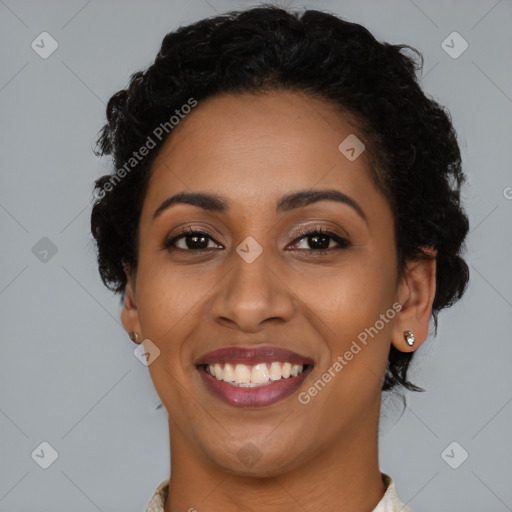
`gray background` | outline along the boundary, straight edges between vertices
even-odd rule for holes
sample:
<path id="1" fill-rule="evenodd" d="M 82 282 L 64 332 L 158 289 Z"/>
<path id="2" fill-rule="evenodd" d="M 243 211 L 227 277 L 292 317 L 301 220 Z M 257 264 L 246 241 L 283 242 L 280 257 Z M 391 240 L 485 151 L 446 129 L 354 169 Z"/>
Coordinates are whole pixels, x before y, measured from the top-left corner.
<path id="1" fill-rule="evenodd" d="M 131 73 L 150 64 L 167 32 L 201 18 L 255 4 L 248 1 L 211 0 L 177 1 L 43 1 L 0 0 L 1 65 L 0 70 L 1 154 L 0 222 L 2 231 L 0 289 L 1 326 L 0 393 L 0 512 L 61 511 L 142 511 L 157 485 L 169 475 L 167 414 L 153 388 L 147 369 L 133 354 L 134 347 L 119 324 L 120 301 L 102 286 L 97 272 L 89 228 L 92 181 L 108 169 L 108 159 L 98 160 L 92 152 L 96 135 L 105 119 L 105 104 L 114 92 L 125 86 Z M 422 80 L 425 91 L 450 109 L 459 139 L 469 183 L 463 192 L 471 223 L 467 257 L 473 278 L 464 300 L 440 315 L 439 335 L 421 347 L 411 378 L 428 392 L 408 395 L 408 406 L 403 415 L 398 401 L 385 401 L 381 426 L 380 467 L 394 478 L 401 498 L 415 511 L 512 511 L 512 444 L 509 439 L 512 416 L 511 356 L 512 298 L 511 248 L 512 178 L 511 172 L 512 96 L 512 4 L 511 0 L 451 1 L 402 0 L 361 2 L 344 0 L 296 2 L 287 5 L 326 9 L 366 26 L 379 40 L 413 45 L 426 56 Z M 42 31 L 48 31 L 60 46 L 51 56 L 43 60 L 30 46 Z M 59 453 L 49 469 L 42 469 L 30 455 L 45 440 Z M 449 56 L 440 44 L 455 30 L 470 44 L 459 58 Z M 58 252 L 45 254 L 43 236 L 51 240 Z M 465 449 L 470 455 L 456 470 L 449 466 L 461 463 Z M 443 452 L 455 440 L 458 445 Z"/>

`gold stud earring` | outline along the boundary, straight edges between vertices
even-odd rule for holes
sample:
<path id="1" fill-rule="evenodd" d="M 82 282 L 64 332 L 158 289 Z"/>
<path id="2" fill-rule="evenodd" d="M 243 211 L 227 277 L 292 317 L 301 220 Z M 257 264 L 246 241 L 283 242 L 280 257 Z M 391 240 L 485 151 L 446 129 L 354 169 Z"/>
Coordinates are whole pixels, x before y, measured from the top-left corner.
<path id="1" fill-rule="evenodd" d="M 131 341 L 137 344 L 139 343 L 139 338 L 137 333 L 133 331 L 129 331 L 128 334 Z"/>
<path id="2" fill-rule="evenodd" d="M 412 331 L 406 330 L 407 331 L 403 331 L 403 336 L 405 340 L 409 346 L 413 346 L 415 342 L 415 337 Z"/>

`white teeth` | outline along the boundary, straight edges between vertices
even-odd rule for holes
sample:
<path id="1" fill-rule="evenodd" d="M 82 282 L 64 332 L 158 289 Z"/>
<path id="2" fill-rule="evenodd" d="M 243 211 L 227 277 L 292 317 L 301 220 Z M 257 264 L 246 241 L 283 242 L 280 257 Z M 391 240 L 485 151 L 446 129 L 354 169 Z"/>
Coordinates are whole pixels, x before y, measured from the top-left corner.
<path id="1" fill-rule="evenodd" d="M 296 365 L 296 364 L 292 366 L 291 371 L 291 375 L 294 377 L 298 376 L 301 372 L 302 370 L 302 365 Z"/>
<path id="2" fill-rule="evenodd" d="M 223 370 L 220 364 L 215 364 L 214 367 L 214 374 L 217 379 L 222 380 L 223 378 Z"/>
<path id="3" fill-rule="evenodd" d="M 281 363 L 277 362 L 273 362 L 270 367 L 270 371 L 269 374 L 270 380 L 274 381 L 282 379 L 281 378 Z"/>
<path id="4" fill-rule="evenodd" d="M 266 364 L 262 363 L 263 364 L 258 364 L 253 367 L 251 373 L 251 383 L 261 384 L 269 381 L 269 372 Z"/>
<path id="5" fill-rule="evenodd" d="M 234 382 L 235 380 L 234 369 L 232 365 L 228 363 L 224 365 L 223 376 L 223 380 L 227 382 Z"/>
<path id="6" fill-rule="evenodd" d="M 235 367 L 234 375 L 236 384 L 246 384 L 250 383 L 251 378 L 251 374 L 250 370 L 247 365 L 237 364 Z"/>
<path id="7" fill-rule="evenodd" d="M 288 362 L 273 362 L 268 365 L 264 363 L 257 364 L 252 367 L 242 364 L 238 364 L 234 365 L 227 363 L 223 365 L 216 363 L 207 367 L 209 373 L 218 380 L 222 380 L 235 386 L 246 387 L 251 387 L 267 385 L 280 380 L 298 376 L 303 372 L 305 366 L 298 364 L 292 364 Z"/>

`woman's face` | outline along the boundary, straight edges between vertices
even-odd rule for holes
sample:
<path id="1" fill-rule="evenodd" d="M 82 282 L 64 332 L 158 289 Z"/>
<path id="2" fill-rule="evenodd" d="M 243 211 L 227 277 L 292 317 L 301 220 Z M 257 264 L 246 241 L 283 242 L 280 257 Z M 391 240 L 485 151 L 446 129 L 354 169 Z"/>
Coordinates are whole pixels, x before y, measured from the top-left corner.
<path id="1" fill-rule="evenodd" d="M 289 92 L 263 95 L 223 95 L 199 103 L 166 142 L 154 164 L 140 219 L 139 261 L 136 273 L 130 276 L 122 318 L 126 328 L 137 332 L 150 352 L 157 346 L 161 354 L 148 366 L 154 385 L 169 414 L 173 455 L 193 456 L 236 473 L 251 475 L 278 474 L 318 457 L 322 452 L 363 442 L 377 427 L 381 388 L 391 342 L 402 350 L 409 350 L 401 337 L 403 312 L 398 305 L 411 300 L 411 286 L 398 277 L 393 218 L 388 202 L 372 183 L 364 151 L 346 120 L 325 103 Z M 257 381 L 261 386 L 238 386 L 208 374 L 209 364 L 224 380 Z M 191 203 L 170 200 L 175 194 L 215 196 Z M 286 362 L 305 365 L 301 374 L 289 377 Z"/>

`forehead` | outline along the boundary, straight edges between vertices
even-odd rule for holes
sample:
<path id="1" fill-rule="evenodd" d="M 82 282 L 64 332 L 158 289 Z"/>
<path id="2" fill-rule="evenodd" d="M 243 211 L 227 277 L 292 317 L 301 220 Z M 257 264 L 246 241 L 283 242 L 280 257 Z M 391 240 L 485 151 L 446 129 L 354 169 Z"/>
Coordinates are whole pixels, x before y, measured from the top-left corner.
<path id="1" fill-rule="evenodd" d="M 175 129 L 167 139 L 154 163 L 146 203 L 154 204 L 177 192 L 198 190 L 215 192 L 230 197 L 235 204 L 254 200 L 266 200 L 277 198 L 296 189 L 335 187 L 351 195 L 365 196 L 377 193 L 370 176 L 368 159 L 364 152 L 354 160 L 349 160 L 339 147 L 345 139 L 356 136 L 356 127 L 347 117 L 334 110 L 333 106 L 320 100 L 299 94 L 287 92 L 275 92 L 262 95 L 241 95 L 227 94 L 207 99 L 199 104 Z"/>

